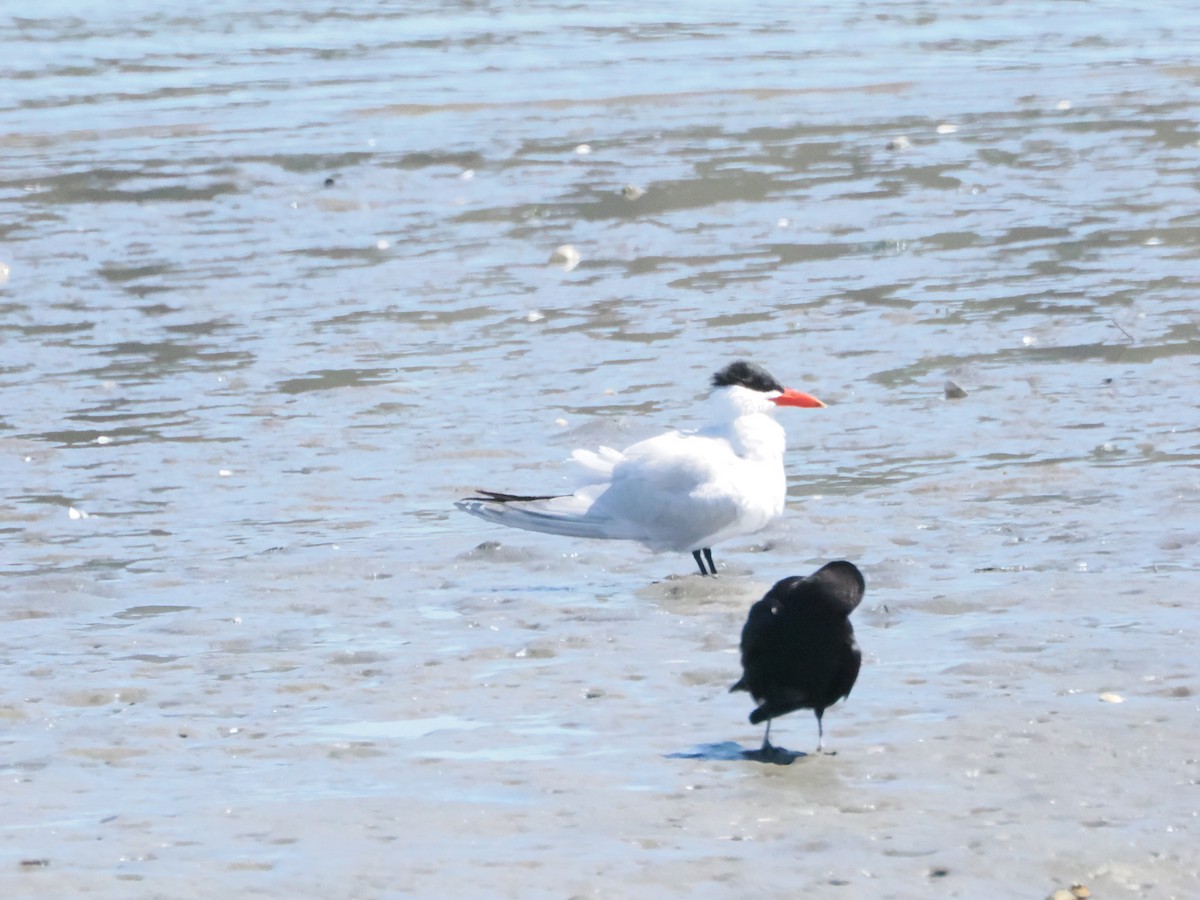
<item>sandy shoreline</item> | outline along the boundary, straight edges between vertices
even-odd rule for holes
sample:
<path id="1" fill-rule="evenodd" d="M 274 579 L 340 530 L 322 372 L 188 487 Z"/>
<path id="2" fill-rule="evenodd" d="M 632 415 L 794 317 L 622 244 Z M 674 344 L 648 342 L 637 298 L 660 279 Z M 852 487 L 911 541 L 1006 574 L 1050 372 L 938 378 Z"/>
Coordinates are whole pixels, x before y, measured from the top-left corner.
<path id="1" fill-rule="evenodd" d="M 1062 578 L 1050 606 L 1018 609 L 1016 585 L 973 598 L 976 612 L 948 615 L 894 591 L 865 602 L 857 628 L 866 659 L 852 698 L 827 713 L 829 755 L 804 757 L 789 766 L 699 758 L 732 741 L 753 749 L 762 733 L 746 722 L 747 698 L 725 692 L 736 671 L 736 622 L 765 583 L 735 575 L 712 582 L 691 576 L 648 585 L 636 599 L 534 590 L 475 596 L 453 583 L 423 597 L 432 612 L 408 627 L 367 595 L 339 597 L 340 626 L 282 597 L 253 613 L 230 603 L 148 617 L 96 639 L 84 688 L 52 687 L 37 698 L 7 704 L 10 826 L 3 830 L 5 881 L 19 892 L 120 896 L 144 879 L 154 896 L 307 893 L 333 897 L 409 895 L 583 896 L 784 893 L 969 896 L 982 891 L 1039 896 L 1076 881 L 1105 897 L 1185 896 L 1199 875 L 1194 857 L 1196 670 L 1185 626 L 1192 584 L 1150 575 L 1127 579 L 1123 593 L 1097 599 L 1091 575 Z M 815 747 L 815 722 L 803 712 L 778 720 L 773 736 L 793 750 Z M 27 686 L 61 684 L 49 654 L 24 666 Z M 171 661 L 143 662 L 130 649 L 149 640 Z M 277 559 L 257 574 L 260 590 L 286 575 Z M 211 648 L 198 656 L 182 650 L 197 639 Z M 283 627 L 253 631 L 264 616 Z"/>

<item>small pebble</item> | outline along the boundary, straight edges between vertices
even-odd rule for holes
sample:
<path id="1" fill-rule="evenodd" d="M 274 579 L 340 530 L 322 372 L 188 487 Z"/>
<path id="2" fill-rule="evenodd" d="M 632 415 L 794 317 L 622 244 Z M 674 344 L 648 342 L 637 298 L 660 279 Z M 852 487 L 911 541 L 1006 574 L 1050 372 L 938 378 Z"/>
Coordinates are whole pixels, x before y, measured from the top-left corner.
<path id="1" fill-rule="evenodd" d="M 1070 100 L 1064 100 L 1057 101 L 1056 109 L 1060 111 L 1066 111 L 1072 109 L 1072 104 Z"/>
<path id="2" fill-rule="evenodd" d="M 967 397 L 967 392 L 960 386 L 952 380 L 947 380 L 944 385 L 944 394 L 946 399 L 962 399 Z"/>
<path id="3" fill-rule="evenodd" d="M 646 191 L 637 185 L 631 184 L 626 184 L 621 191 L 625 199 L 632 201 L 636 200 L 645 195 Z"/>
<path id="4" fill-rule="evenodd" d="M 69 518 L 73 520 L 85 519 L 90 517 L 88 513 L 71 506 L 68 510 Z"/>
<path id="5" fill-rule="evenodd" d="M 565 272 L 569 272 L 575 269 L 579 264 L 581 260 L 580 254 L 573 246 L 568 244 L 559 246 L 553 253 L 549 259 L 549 263 L 561 266 Z"/>
<path id="6" fill-rule="evenodd" d="M 939 134 L 950 134 L 955 133 L 958 129 L 957 125 L 950 123 L 944 123 L 937 126 L 936 131 Z"/>
<path id="7" fill-rule="evenodd" d="M 886 149 L 893 151 L 909 150 L 912 146 L 910 139 L 906 136 L 901 135 L 891 140 L 886 145 Z"/>
<path id="8" fill-rule="evenodd" d="M 592 149 L 590 145 L 585 143 L 577 146 L 576 147 L 574 152 L 578 155 L 587 155 L 591 153 Z"/>
<path id="9" fill-rule="evenodd" d="M 1077 883 L 1072 885 L 1069 889 L 1058 889 L 1048 896 L 1047 900 L 1084 900 L 1091 897 L 1091 891 L 1084 885 Z"/>
<path id="10" fill-rule="evenodd" d="M 1124 699 L 1121 695 L 1111 692 L 1104 692 L 1099 695 L 1099 699 L 1104 702 L 1111 703 L 1123 703 Z"/>

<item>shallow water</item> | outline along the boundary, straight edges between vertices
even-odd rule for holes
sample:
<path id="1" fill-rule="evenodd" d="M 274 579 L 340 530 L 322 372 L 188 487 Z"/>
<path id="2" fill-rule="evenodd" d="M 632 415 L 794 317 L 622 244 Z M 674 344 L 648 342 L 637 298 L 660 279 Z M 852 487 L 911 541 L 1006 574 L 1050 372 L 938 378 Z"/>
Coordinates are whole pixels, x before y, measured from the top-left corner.
<path id="1" fill-rule="evenodd" d="M 1200 18 L 1185 4 L 1131 10 L 1114 3 L 829 3 L 796 15 L 792 6 L 452 5 L 429 11 L 208 3 L 201 14 L 142 0 L 103 9 L 57 0 L 0 22 L 0 347 L 0 502 L 3 692 L 0 702 L 0 884 L 6 896 L 605 896 L 696 895 L 1042 896 L 1078 881 L 1104 897 L 1192 897 L 1199 882 L 1196 641 L 1200 219 L 1196 212 Z M 694 577 L 689 557 L 503 530 L 455 512 L 452 500 L 478 487 L 542 492 L 570 483 L 569 451 L 694 425 L 709 373 L 732 358 L 750 357 L 830 408 L 788 411 L 790 512 L 767 533 L 717 548 L 720 580 Z M 773 580 L 852 558 L 869 580 L 856 623 L 866 662 L 853 696 L 826 714 L 829 754 L 775 767 L 735 758 L 761 740 L 744 695 L 728 695 L 744 613 Z M 815 748 L 815 722 L 799 713 L 776 722 L 771 736 L 796 752 Z M 548 260 L 566 243 L 580 254 L 574 269 Z"/>

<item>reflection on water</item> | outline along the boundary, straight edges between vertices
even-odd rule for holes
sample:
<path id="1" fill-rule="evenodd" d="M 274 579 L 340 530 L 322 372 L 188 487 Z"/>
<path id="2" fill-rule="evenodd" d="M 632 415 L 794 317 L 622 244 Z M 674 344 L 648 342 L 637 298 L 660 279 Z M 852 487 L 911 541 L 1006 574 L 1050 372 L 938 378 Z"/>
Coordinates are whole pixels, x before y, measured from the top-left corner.
<path id="1" fill-rule="evenodd" d="M 358 740 L 379 738 L 409 740 L 425 737 L 438 732 L 451 731 L 474 730 L 486 727 L 486 723 L 469 721 L 453 716 L 437 716 L 427 718 L 402 721 L 374 722 L 363 722 L 320 727 L 313 729 L 313 734 L 323 734 Z"/>

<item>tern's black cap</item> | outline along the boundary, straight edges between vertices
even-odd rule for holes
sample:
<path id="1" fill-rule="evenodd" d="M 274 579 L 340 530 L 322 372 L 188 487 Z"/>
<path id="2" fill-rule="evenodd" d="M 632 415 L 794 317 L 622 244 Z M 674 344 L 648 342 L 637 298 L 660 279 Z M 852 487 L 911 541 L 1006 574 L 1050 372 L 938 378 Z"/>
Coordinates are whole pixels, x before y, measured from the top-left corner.
<path id="1" fill-rule="evenodd" d="M 764 369 L 752 363 L 743 360 L 739 360 L 727 366 L 714 374 L 712 378 L 712 387 L 717 388 L 737 385 L 765 393 L 775 391 L 783 392 L 784 388 L 774 377 Z"/>

